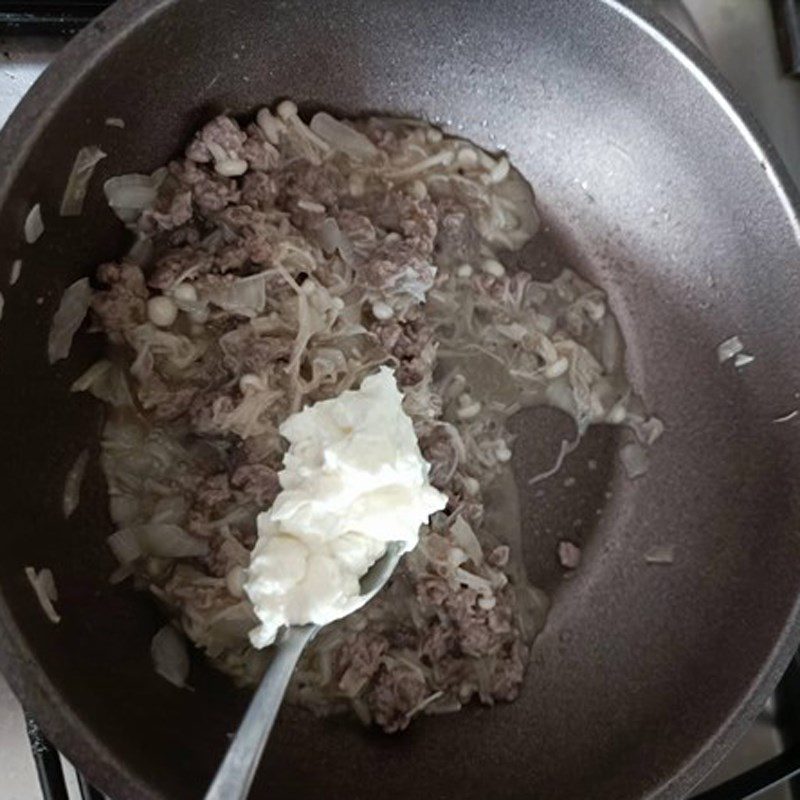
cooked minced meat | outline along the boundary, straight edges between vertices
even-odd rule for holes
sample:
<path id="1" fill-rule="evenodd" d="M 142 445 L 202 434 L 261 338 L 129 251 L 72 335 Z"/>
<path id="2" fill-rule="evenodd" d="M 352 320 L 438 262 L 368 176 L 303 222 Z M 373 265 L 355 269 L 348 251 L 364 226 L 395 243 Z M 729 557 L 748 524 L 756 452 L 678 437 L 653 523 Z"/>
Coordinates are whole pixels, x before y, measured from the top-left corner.
<path id="1" fill-rule="evenodd" d="M 109 358 L 75 384 L 109 402 L 102 457 L 116 532 L 109 541 L 121 564 L 113 579 L 132 577 L 137 587 L 151 591 L 212 663 L 245 684 L 258 680 L 266 656 L 250 647 L 247 635 L 257 622 L 241 588 L 255 537 L 255 516 L 275 500 L 284 447 L 277 428 L 293 411 L 356 386 L 382 363 L 394 367 L 434 483 L 450 499 L 446 511 L 435 515 L 384 591 L 361 611 L 326 627 L 307 649 L 289 691 L 292 700 L 323 714 L 347 709 L 389 731 L 403 729 L 415 714 L 452 712 L 469 702 L 511 701 L 519 692 L 533 639 L 543 623 L 546 600 L 524 580 L 518 554 L 484 520 L 484 491 L 508 467 L 513 443 L 505 422 L 521 406 L 547 403 L 574 415 L 580 435 L 592 422 L 633 422 L 627 407 L 630 391 L 618 360 L 618 331 L 601 292 L 568 271 L 549 284 L 503 266 L 504 254 L 528 242 L 538 226 L 531 190 L 508 163 L 422 123 L 375 118 L 344 123 L 319 114 L 307 125 L 286 100 L 244 127 L 233 117 L 215 117 L 196 134 L 181 158 L 151 176 L 122 177 L 106 184 L 111 202 L 138 237 L 131 255 L 99 267 L 91 309 L 109 344 Z M 152 202 L 138 203 L 128 186 L 155 187 Z"/>

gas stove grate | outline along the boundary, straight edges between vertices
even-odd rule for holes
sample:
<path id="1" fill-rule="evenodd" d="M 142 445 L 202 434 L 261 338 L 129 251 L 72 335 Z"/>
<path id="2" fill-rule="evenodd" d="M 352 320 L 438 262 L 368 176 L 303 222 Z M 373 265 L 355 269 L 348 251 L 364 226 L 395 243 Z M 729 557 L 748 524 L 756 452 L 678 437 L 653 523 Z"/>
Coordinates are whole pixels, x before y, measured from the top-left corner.
<path id="1" fill-rule="evenodd" d="M 111 0 L 78 0 L 74 2 L 52 2 L 52 0 L 27 0 L 23 2 L 11 2 L 0 0 L 0 35 L 51 35 L 70 36 L 91 21 L 94 17 L 111 4 Z"/>

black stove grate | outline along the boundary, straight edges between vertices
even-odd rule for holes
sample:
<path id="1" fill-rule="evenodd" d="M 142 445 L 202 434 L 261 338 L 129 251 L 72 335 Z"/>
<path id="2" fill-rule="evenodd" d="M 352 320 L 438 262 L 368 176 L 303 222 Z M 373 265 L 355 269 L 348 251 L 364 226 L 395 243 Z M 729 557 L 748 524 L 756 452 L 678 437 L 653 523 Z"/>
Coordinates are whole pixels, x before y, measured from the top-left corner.
<path id="1" fill-rule="evenodd" d="M 26 0 L 22 2 L 9 2 L 9 0 L 0 0 L 0 35 L 50 35 L 71 36 L 103 10 L 111 4 L 111 0 L 76 0 L 72 2 L 52 2 L 52 0 Z"/>

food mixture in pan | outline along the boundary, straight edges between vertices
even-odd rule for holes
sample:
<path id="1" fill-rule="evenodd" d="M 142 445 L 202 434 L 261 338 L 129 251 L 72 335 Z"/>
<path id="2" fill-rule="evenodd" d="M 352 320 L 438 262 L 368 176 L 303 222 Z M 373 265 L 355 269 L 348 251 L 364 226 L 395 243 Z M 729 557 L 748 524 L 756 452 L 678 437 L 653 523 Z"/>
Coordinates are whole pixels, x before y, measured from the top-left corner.
<path id="1" fill-rule="evenodd" d="M 130 253 L 67 289 L 51 338 L 51 357 L 62 355 L 87 303 L 94 326 L 108 338 L 108 355 L 74 383 L 108 404 L 101 455 L 115 531 L 108 541 L 120 565 L 112 577 L 152 593 L 185 635 L 214 665 L 244 685 L 258 681 L 278 626 L 259 625 L 248 589 L 248 570 L 257 535 L 269 538 L 264 515 L 290 480 L 281 472 L 288 439 L 299 435 L 301 411 L 324 401 L 369 392 L 402 393 L 393 414 L 410 419 L 408 453 L 418 448 L 425 462 L 415 460 L 422 518 L 437 508 L 383 592 L 362 609 L 328 625 L 310 645 L 294 678 L 289 699 L 318 713 L 352 712 L 389 732 L 404 729 L 416 715 L 454 712 L 471 702 L 512 701 L 520 691 L 532 642 L 544 623 L 548 601 L 526 581 L 519 554 L 487 520 L 485 499 L 495 482 L 508 478 L 514 445 L 506 423 L 521 407 L 550 404 L 574 417 L 578 439 L 591 423 L 626 424 L 645 445 L 660 433 L 657 421 L 647 418 L 625 379 L 621 337 L 601 291 L 568 270 L 546 284 L 508 259 L 535 235 L 538 223 L 532 190 L 507 160 L 416 120 L 376 118 L 341 121 L 323 112 L 304 121 L 290 100 L 248 121 L 220 115 L 200 129 L 179 158 L 153 174 L 119 176 L 104 185 L 110 205 L 138 237 Z M 178 684 L 186 678 L 176 630 L 168 627 L 153 642 L 157 669 Z"/>

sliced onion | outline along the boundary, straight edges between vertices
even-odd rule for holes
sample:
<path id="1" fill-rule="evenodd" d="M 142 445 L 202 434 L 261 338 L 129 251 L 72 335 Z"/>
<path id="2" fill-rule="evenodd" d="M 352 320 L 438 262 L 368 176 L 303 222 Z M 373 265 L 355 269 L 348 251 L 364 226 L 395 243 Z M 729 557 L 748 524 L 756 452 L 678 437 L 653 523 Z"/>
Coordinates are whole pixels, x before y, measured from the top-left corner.
<path id="1" fill-rule="evenodd" d="M 131 527 L 122 529 L 107 537 L 106 542 L 121 565 L 128 565 L 140 558 L 143 554 L 135 528 Z"/>
<path id="2" fill-rule="evenodd" d="M 171 625 L 165 625 L 153 637 L 150 650 L 154 668 L 157 674 L 180 689 L 185 687 L 190 667 L 190 663 L 185 641 L 182 635 Z"/>
<path id="3" fill-rule="evenodd" d="M 139 517 L 141 509 L 139 501 L 131 495 L 127 494 L 118 494 L 110 497 L 109 502 L 109 515 L 114 524 L 121 527 L 129 526 L 136 521 Z"/>
<path id="4" fill-rule="evenodd" d="M 86 315 L 91 301 L 92 291 L 88 278 L 82 278 L 72 284 L 65 290 L 58 308 L 54 315 L 48 341 L 48 357 L 51 364 L 68 356 L 74 336 Z"/>
<path id="5" fill-rule="evenodd" d="M 136 173 L 112 177 L 105 182 L 103 187 L 108 203 L 118 218 L 127 223 L 134 222 L 140 215 L 143 210 L 151 208 L 157 199 L 159 189 L 167 174 L 166 168 L 161 168 L 151 175 L 137 174 Z"/>
<path id="6" fill-rule="evenodd" d="M 118 117 L 109 117 L 105 119 L 105 125 L 110 127 L 125 128 L 125 123 L 123 119 Z"/>
<path id="7" fill-rule="evenodd" d="M 188 503 L 185 497 L 181 495 L 174 495 L 162 498 L 157 502 L 153 512 L 152 519 L 153 523 L 178 525 L 185 519 L 188 508 Z"/>
<path id="8" fill-rule="evenodd" d="M 674 563 L 674 546 L 670 545 L 657 545 L 652 548 L 645 554 L 644 559 L 648 564 L 663 564 L 668 565 Z"/>
<path id="9" fill-rule="evenodd" d="M 58 593 L 53 574 L 49 568 L 45 568 L 40 570 L 38 578 L 40 585 L 48 599 L 55 603 L 58 599 Z"/>
<path id="10" fill-rule="evenodd" d="M 455 544 L 463 550 L 476 566 L 483 562 L 483 552 L 480 544 L 471 526 L 461 516 L 457 516 L 453 522 L 450 529 Z"/>
<path id="11" fill-rule="evenodd" d="M 78 507 L 80 499 L 80 491 L 86 468 L 88 463 L 89 455 L 88 449 L 84 449 L 78 456 L 69 471 L 66 477 L 62 502 L 62 507 L 65 518 L 69 518 Z"/>
<path id="12" fill-rule="evenodd" d="M 90 180 L 98 163 L 108 155 L 94 144 L 80 149 L 77 154 L 63 194 L 60 210 L 61 216 L 79 216 L 82 211 Z"/>
<path id="13" fill-rule="evenodd" d="M 738 336 L 732 336 L 718 345 L 717 350 L 717 354 L 720 365 L 743 351 L 744 346 L 741 340 Z"/>
<path id="14" fill-rule="evenodd" d="M 474 590 L 481 594 L 488 595 L 492 595 L 492 587 L 490 581 L 484 578 L 474 574 L 458 566 L 454 571 L 454 577 L 457 581 L 465 586 Z"/>
<path id="15" fill-rule="evenodd" d="M 324 112 L 319 112 L 311 119 L 310 126 L 311 130 L 335 149 L 359 160 L 372 160 L 379 154 L 377 147 L 363 134 L 328 114 Z"/>
<path id="16" fill-rule="evenodd" d="M 204 293 L 205 299 L 218 306 L 224 310 L 249 316 L 254 316 L 263 311 L 266 304 L 266 291 L 265 276 L 262 272 L 261 273 L 236 280 L 229 284 L 209 290 Z"/>
<path id="17" fill-rule="evenodd" d="M 633 480 L 647 473 L 648 469 L 647 456 L 647 452 L 642 445 L 637 442 L 632 442 L 623 446 L 620 451 L 620 457 L 629 479 Z"/>
<path id="18" fill-rule="evenodd" d="M 54 608 L 53 603 L 58 597 L 54 579 L 51 571 L 47 568 L 40 570 L 38 574 L 33 567 L 25 567 L 25 574 L 35 593 L 38 601 L 44 612 L 50 621 L 57 625 L 60 622 L 61 618 Z"/>
<path id="19" fill-rule="evenodd" d="M 617 321 L 612 315 L 606 315 L 602 323 L 601 356 L 601 360 L 605 369 L 607 374 L 614 374 L 623 367 L 624 345 Z"/>
<path id="20" fill-rule="evenodd" d="M 70 386 L 72 392 L 87 391 L 100 400 L 116 407 L 129 407 L 133 405 L 133 401 L 124 370 L 118 365 L 106 359 L 102 359 L 94 364 Z"/>
<path id="21" fill-rule="evenodd" d="M 127 529 L 134 531 L 143 552 L 147 555 L 170 558 L 177 558 L 207 555 L 208 551 L 207 543 L 193 537 L 177 525 L 165 523 L 151 523 Z"/>
<path id="22" fill-rule="evenodd" d="M 115 555 L 121 563 L 129 563 L 145 555 L 169 558 L 177 558 L 207 555 L 208 551 L 208 544 L 193 537 L 176 525 L 167 523 L 150 523 L 148 524 L 136 525 L 119 530 L 107 539 L 108 543 Z"/>
<path id="23" fill-rule="evenodd" d="M 154 246 L 152 241 L 149 237 L 141 236 L 134 241 L 125 257 L 129 261 L 140 266 L 146 266 L 152 257 Z"/>
<path id="24" fill-rule="evenodd" d="M 646 419 L 636 414 L 629 414 L 626 421 L 629 426 L 634 432 L 641 443 L 648 446 L 656 442 L 663 433 L 665 429 L 663 422 L 658 418 L 653 416 Z"/>
<path id="25" fill-rule="evenodd" d="M 9 280 L 9 285 L 14 286 L 17 282 L 21 274 L 23 263 L 21 259 L 16 259 L 12 264 Z"/>
<path id="26" fill-rule="evenodd" d="M 44 226 L 42 218 L 40 204 L 36 203 L 30 210 L 26 218 L 24 225 L 24 231 L 25 239 L 28 244 L 32 244 L 36 242 L 44 232 Z"/>
<path id="27" fill-rule="evenodd" d="M 332 253 L 338 250 L 341 257 L 346 264 L 351 265 L 355 264 L 355 255 L 352 243 L 349 238 L 342 232 L 335 219 L 329 217 L 324 220 L 319 233 L 320 241 L 320 245 L 326 253 Z"/>
<path id="28" fill-rule="evenodd" d="M 219 645 L 230 647 L 245 641 L 249 632 L 258 625 L 258 619 L 253 612 L 252 607 L 248 602 L 242 602 L 235 605 L 227 607 L 214 616 L 209 625 L 209 635 L 213 637 Z"/>

